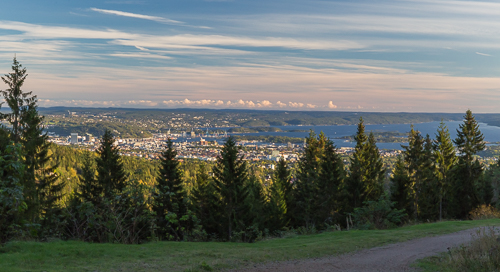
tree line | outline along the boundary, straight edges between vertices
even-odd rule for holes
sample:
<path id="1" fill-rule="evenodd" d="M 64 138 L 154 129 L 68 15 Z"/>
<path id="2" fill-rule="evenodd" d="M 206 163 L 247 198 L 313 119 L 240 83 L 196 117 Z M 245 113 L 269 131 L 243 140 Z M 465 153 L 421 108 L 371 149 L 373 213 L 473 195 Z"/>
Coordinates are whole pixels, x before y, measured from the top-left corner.
<path id="1" fill-rule="evenodd" d="M 266 235 L 279 236 L 288 231 L 307 233 L 331 229 L 392 227 L 409 220 L 416 221 L 448 219 L 467 219 L 469 212 L 481 204 L 490 204 L 494 198 L 494 185 L 500 165 L 492 167 L 487 171 L 474 155 L 485 148 L 484 138 L 472 113 L 469 109 L 457 132 L 457 138 L 453 140 L 443 122 L 434 137 L 424 136 L 412 128 L 392 173 L 383 165 L 374 134 L 365 132 L 364 121 L 360 118 L 354 139 L 356 143 L 353 154 L 347 161 L 342 158 L 333 142 L 322 133 L 318 135 L 310 132 L 296 168 L 296 174 L 292 177 L 290 166 L 282 159 L 278 162 L 270 184 L 265 187 L 251 170 L 234 138 L 227 139 L 214 165 L 199 164 L 193 182 L 188 185 L 171 139 L 167 141 L 161 156 L 153 185 L 134 179 L 126 169 L 113 135 L 106 129 L 95 153 L 84 153 L 84 160 L 79 170 L 77 184 L 68 192 L 65 180 L 59 179 L 58 164 L 51 162 L 52 152 L 42 125 L 43 117 L 38 114 L 36 96 L 21 90 L 27 75 L 26 70 L 14 59 L 11 73 L 2 78 L 9 88 L 1 92 L 11 112 L 0 117 L 11 125 L 0 129 L 0 238 L 3 243 L 11 238 L 28 237 L 42 239 L 56 237 L 94 242 L 138 243 L 156 240 L 195 241 L 240 241 L 251 242 Z"/>

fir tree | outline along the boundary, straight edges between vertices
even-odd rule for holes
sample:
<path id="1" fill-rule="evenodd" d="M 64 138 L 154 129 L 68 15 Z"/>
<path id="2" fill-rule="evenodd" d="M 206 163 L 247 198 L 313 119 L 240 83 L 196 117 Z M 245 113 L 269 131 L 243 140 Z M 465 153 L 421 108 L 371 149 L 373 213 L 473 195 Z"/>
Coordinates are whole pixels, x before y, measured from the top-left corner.
<path id="1" fill-rule="evenodd" d="M 216 192 L 220 196 L 219 209 L 222 216 L 220 220 L 222 227 L 221 233 L 230 241 L 234 231 L 242 231 L 247 227 L 243 225 L 243 220 L 246 219 L 249 209 L 247 205 L 247 199 L 249 192 L 247 185 L 248 176 L 247 165 L 242 156 L 239 155 L 239 150 L 233 137 L 229 137 L 225 143 L 213 169 L 214 176 L 213 178 Z"/>
<path id="2" fill-rule="evenodd" d="M 480 201 L 478 194 L 478 187 L 483 187 L 481 176 L 484 170 L 482 166 L 474 156 L 478 152 L 484 150 L 485 146 L 483 134 L 479 131 L 479 125 L 472 114 L 471 110 L 467 110 L 464 119 L 464 123 L 460 125 L 457 131 L 457 137 L 454 141 L 458 151 L 459 155 L 458 163 L 454 170 L 454 198 L 455 216 L 461 218 L 466 218 L 468 214 Z"/>
<path id="3" fill-rule="evenodd" d="M 115 196 L 122 193 L 126 186 L 126 179 L 127 179 L 119 152 L 118 147 L 114 145 L 115 140 L 110 131 L 106 129 L 104 134 L 101 139 L 101 144 L 97 150 L 98 156 L 96 160 L 97 170 L 98 174 L 97 179 L 98 183 L 102 186 L 103 194 L 104 199 L 110 200 Z"/>
<path id="4" fill-rule="evenodd" d="M 435 142 L 433 147 L 436 166 L 437 176 L 436 174 L 437 182 L 437 189 L 439 193 L 439 220 L 441 221 L 446 211 L 443 212 L 443 202 L 448 203 L 449 194 L 451 189 L 452 173 L 452 168 L 458 161 L 452 141 L 450 138 L 449 130 L 442 120 L 437 132 Z"/>
<path id="5" fill-rule="evenodd" d="M 163 152 L 160 159 L 161 164 L 159 174 L 156 181 L 156 190 L 153 196 L 153 205 L 152 209 L 156 214 L 156 222 L 158 229 L 158 235 L 162 240 L 166 237 L 170 239 L 181 240 L 183 239 L 182 223 L 180 220 L 187 212 L 187 208 L 184 201 L 185 195 L 182 179 L 182 173 L 179 168 L 179 162 L 176 158 L 177 152 L 174 148 L 171 139 L 168 139 L 166 148 Z"/>

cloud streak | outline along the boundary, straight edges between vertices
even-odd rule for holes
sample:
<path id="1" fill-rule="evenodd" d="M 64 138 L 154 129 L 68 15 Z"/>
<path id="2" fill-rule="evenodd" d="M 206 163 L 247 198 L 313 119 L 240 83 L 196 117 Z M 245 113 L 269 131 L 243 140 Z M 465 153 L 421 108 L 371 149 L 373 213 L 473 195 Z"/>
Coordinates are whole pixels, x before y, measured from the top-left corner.
<path id="1" fill-rule="evenodd" d="M 114 15 L 118 16 L 134 18 L 148 20 L 166 24 L 184 24 L 184 22 L 174 20 L 162 17 L 139 14 L 133 13 L 114 10 L 110 10 L 94 8 L 90 8 L 90 10 L 100 13 Z"/>

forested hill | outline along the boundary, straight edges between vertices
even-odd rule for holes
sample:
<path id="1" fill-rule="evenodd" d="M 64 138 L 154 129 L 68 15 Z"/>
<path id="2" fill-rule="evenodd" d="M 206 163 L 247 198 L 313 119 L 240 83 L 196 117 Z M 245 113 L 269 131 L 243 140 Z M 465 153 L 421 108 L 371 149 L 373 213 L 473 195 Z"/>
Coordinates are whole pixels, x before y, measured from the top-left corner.
<path id="1" fill-rule="evenodd" d="M 258 126 L 297 125 L 352 125 L 357 124 L 361 115 L 364 119 L 366 124 L 383 124 L 416 123 L 445 120 L 462 120 L 463 114 L 459 113 L 391 113 L 369 112 L 305 111 L 249 110 L 240 110 L 224 109 L 220 110 L 208 109 L 142 109 L 120 108 L 91 108 L 69 107 L 53 107 L 49 108 L 40 108 L 40 112 L 45 115 L 64 115 L 71 112 L 77 115 L 97 115 L 112 116 L 122 119 L 155 119 L 159 120 L 170 117 L 180 116 L 187 121 L 191 120 L 195 123 L 201 123 L 201 118 L 205 121 L 210 121 L 215 124 L 219 123 L 228 125 L 252 127 Z M 498 117 L 500 121 L 500 115 Z"/>

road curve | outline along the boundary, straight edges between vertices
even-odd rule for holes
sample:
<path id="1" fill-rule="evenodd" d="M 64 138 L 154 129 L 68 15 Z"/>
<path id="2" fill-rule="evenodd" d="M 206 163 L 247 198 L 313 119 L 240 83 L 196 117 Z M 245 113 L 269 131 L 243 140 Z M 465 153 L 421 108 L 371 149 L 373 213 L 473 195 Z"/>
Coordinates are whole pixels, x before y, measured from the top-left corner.
<path id="1" fill-rule="evenodd" d="M 246 272 L 287 272 L 291 271 L 302 272 L 345 271 L 349 272 L 398 271 L 416 271 L 409 266 L 417 260 L 443 252 L 452 247 L 471 241 L 471 234 L 477 230 L 477 228 L 449 234 L 431 237 L 420 238 L 400 243 L 392 244 L 337 256 L 313 259 L 268 263 L 235 270 L 231 271 Z"/>

